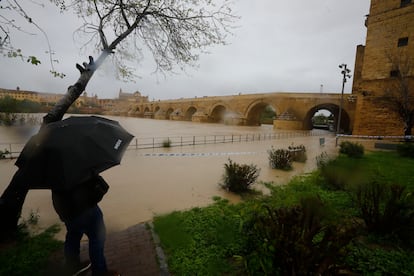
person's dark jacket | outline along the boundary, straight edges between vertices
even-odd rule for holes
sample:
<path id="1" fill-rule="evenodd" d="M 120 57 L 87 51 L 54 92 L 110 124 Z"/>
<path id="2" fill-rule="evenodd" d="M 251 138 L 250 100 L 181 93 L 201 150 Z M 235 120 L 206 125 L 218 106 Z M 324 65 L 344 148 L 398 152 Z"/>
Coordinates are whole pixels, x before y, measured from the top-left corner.
<path id="1" fill-rule="evenodd" d="M 52 189 L 52 195 L 53 205 L 55 210 L 59 216 L 61 220 L 65 222 L 71 220 L 75 218 L 90 208 L 95 206 L 101 200 L 103 196 L 107 191 L 109 187 L 108 185 L 102 177 L 97 175 L 87 181 L 82 183 L 78 185 L 74 188 L 70 190 L 62 190 Z"/>

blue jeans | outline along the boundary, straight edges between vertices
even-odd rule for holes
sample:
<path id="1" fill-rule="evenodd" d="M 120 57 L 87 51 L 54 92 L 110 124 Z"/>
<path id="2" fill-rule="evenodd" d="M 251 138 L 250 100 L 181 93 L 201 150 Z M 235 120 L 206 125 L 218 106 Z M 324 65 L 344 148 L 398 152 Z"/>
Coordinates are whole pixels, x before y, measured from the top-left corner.
<path id="1" fill-rule="evenodd" d="M 107 271 L 107 267 L 104 252 L 104 247 L 106 232 L 102 211 L 97 205 L 87 210 L 77 217 L 65 223 L 67 231 L 64 247 L 64 252 L 66 260 L 70 262 L 80 262 L 80 242 L 83 235 L 84 234 L 89 238 L 89 255 L 93 274 Z"/>

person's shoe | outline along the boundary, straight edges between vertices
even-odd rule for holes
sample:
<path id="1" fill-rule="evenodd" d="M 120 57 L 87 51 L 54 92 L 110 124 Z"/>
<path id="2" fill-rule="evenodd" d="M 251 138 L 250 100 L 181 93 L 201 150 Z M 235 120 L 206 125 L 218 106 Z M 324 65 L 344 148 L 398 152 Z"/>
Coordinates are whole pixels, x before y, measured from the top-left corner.
<path id="1" fill-rule="evenodd" d="M 91 274 L 94 276 L 120 276 L 122 275 L 118 272 L 114 270 L 109 270 L 105 272 L 97 272 Z"/>
<path id="2" fill-rule="evenodd" d="M 106 274 L 104 275 L 107 276 L 121 276 L 121 274 L 114 270 L 108 270 Z"/>
<path id="3" fill-rule="evenodd" d="M 83 274 L 85 272 L 91 267 L 91 263 L 88 261 L 84 261 L 86 262 L 81 262 L 79 265 L 79 266 L 76 270 L 72 275 L 73 276 L 79 276 Z"/>

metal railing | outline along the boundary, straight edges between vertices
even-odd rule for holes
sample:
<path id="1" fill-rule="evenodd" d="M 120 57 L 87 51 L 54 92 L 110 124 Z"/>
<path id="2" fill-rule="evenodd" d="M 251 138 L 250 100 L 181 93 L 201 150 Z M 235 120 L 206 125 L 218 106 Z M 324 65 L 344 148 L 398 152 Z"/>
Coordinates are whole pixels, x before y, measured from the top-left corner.
<path id="1" fill-rule="evenodd" d="M 335 145 L 337 146 L 339 145 L 341 141 L 350 141 L 362 143 L 370 142 L 375 144 L 388 143 L 400 143 L 406 141 L 413 141 L 414 139 L 414 135 L 399 136 L 383 135 L 353 135 L 337 134 L 336 136 L 336 140 Z"/>
<path id="2" fill-rule="evenodd" d="M 25 144 L 21 143 L 0 143 L 0 159 L 4 159 L 8 158 L 11 159 L 15 158 L 19 155 L 23 148 Z"/>
<path id="3" fill-rule="evenodd" d="M 130 143 L 127 150 L 134 150 L 155 148 L 174 147 L 192 146 L 212 144 L 230 143 L 253 142 L 257 141 L 274 140 L 300 137 L 319 136 L 327 136 L 327 131 L 314 131 L 303 131 L 285 132 L 275 133 L 277 132 L 263 133 L 237 134 L 219 135 L 189 136 L 158 137 L 149 137 L 147 138 L 143 137 L 134 138 Z M 10 159 L 18 157 L 25 144 L 23 143 L 0 143 L 0 158 L 10 158 Z"/>
<path id="4" fill-rule="evenodd" d="M 238 134 L 220 135 L 194 136 L 157 137 L 147 138 L 136 138 L 129 144 L 129 149 L 138 149 L 159 148 L 166 147 L 189 146 L 226 143 L 253 142 L 255 141 L 274 140 L 279 139 L 300 137 L 313 136 L 317 136 L 321 135 L 321 132 L 309 131 L 298 131 L 299 132 L 267 133 Z"/>

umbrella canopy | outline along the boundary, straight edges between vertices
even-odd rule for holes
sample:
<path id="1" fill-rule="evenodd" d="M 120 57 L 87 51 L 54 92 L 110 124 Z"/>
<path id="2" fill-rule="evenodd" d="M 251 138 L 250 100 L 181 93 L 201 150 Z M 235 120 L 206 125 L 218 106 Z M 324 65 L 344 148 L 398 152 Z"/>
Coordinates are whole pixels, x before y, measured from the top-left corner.
<path id="1" fill-rule="evenodd" d="M 93 175 L 95 175 L 111 167 L 119 164 L 125 151 L 133 137 L 116 121 L 96 116 L 73 116 L 63 120 L 48 124 L 42 127 L 40 131 L 28 141 L 15 164 L 23 171 L 31 189 L 56 189 L 69 190 L 73 188 L 77 185 L 87 180 Z"/>

